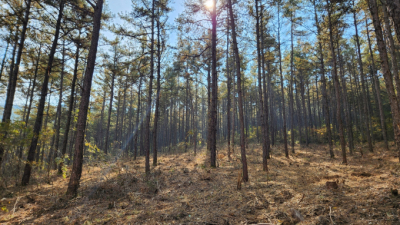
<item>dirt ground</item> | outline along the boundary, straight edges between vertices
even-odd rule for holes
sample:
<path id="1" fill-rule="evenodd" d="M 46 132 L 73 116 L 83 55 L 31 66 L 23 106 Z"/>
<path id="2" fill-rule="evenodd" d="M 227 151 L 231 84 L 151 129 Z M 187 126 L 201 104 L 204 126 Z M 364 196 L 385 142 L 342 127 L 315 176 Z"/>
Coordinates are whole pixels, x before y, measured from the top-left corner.
<path id="1" fill-rule="evenodd" d="M 296 153 L 291 155 L 290 160 L 284 157 L 283 146 L 273 146 L 273 157 L 269 161 L 269 173 L 262 171 L 262 153 L 259 145 L 250 145 L 247 151 L 250 181 L 242 184 L 241 190 L 237 190 L 237 181 L 240 168 L 240 155 L 237 147 L 230 161 L 221 154 L 226 154 L 226 148 L 219 148 L 218 167 L 212 169 L 205 163 L 206 155 L 204 150 L 195 156 L 191 153 L 159 156 L 159 165 L 152 168 L 151 176 L 146 177 L 144 173 L 144 157 L 135 161 L 99 162 L 85 165 L 78 197 L 72 200 L 66 200 L 65 195 L 68 179 L 54 175 L 52 184 L 32 184 L 23 189 L 17 188 L 0 191 L 0 224 L 192 224 L 317 224 L 321 225 L 340 224 L 400 224 L 400 198 L 394 189 L 400 189 L 400 164 L 394 150 L 387 152 L 383 151 L 378 142 L 375 153 L 365 153 L 362 158 L 359 153 L 348 157 L 349 165 L 343 165 L 336 149 L 336 159 L 330 159 L 327 153 L 327 145 L 312 145 L 305 147 L 296 146 Z"/>

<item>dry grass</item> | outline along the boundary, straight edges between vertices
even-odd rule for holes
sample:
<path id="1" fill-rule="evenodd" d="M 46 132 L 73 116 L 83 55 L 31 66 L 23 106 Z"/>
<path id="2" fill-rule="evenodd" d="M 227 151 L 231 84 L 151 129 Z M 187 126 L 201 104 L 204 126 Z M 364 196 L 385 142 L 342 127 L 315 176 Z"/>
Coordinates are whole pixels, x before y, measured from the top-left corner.
<path id="1" fill-rule="evenodd" d="M 376 153 L 366 153 L 363 158 L 358 155 L 349 157 L 349 165 L 342 165 L 340 159 L 330 159 L 326 151 L 326 146 L 314 145 L 304 148 L 296 147 L 296 153 L 287 160 L 282 153 L 282 146 L 273 146 L 273 158 L 269 160 L 269 174 L 262 171 L 261 151 L 259 145 L 249 145 L 248 158 L 250 182 L 243 184 L 240 191 L 236 190 L 238 171 L 240 167 L 238 149 L 230 162 L 226 156 L 219 161 L 219 167 L 212 169 L 205 165 L 205 151 L 199 154 L 161 155 L 158 166 L 153 168 L 150 176 L 146 177 L 144 173 L 144 159 L 140 158 L 136 161 L 120 161 L 112 164 L 100 163 L 85 166 L 79 196 L 75 199 L 68 201 L 63 199 L 68 179 L 54 177 L 54 185 L 29 186 L 23 190 L 8 190 L 1 193 L 0 207 L 7 208 L 8 212 L 0 211 L 0 224 L 11 224 L 130 224 L 255 224 L 259 223 L 286 224 L 400 224 L 400 198 L 392 194 L 391 189 L 399 189 L 400 165 L 395 152 L 380 152 L 378 147 Z M 338 181 L 338 188 L 327 188 L 326 181 Z M 220 154 L 227 149 L 220 149 Z"/>

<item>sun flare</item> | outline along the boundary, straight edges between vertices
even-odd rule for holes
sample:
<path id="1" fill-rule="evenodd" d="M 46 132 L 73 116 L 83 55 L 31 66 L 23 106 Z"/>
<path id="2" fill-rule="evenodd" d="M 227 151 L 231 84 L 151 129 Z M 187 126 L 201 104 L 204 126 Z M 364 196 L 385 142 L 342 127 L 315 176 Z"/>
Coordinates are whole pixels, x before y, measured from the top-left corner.
<path id="1" fill-rule="evenodd" d="M 214 4 L 214 1 L 212 0 L 207 0 L 204 4 L 207 9 L 212 9 Z"/>

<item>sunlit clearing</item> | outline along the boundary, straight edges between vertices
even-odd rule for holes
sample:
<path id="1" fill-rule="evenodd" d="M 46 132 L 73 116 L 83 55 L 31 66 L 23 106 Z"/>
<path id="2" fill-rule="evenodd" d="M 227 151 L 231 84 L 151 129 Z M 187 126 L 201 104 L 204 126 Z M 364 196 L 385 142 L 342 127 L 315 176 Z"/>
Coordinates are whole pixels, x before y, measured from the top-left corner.
<path id="1" fill-rule="evenodd" d="M 207 9 L 212 9 L 214 4 L 214 1 L 212 0 L 207 0 L 204 4 Z"/>

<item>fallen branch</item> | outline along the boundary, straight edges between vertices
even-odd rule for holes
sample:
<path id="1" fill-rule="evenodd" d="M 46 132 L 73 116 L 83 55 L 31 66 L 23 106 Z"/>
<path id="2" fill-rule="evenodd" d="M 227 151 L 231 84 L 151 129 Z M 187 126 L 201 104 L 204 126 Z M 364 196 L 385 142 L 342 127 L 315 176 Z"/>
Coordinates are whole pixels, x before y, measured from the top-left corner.
<path id="1" fill-rule="evenodd" d="M 14 205 L 12 216 L 13 216 L 15 212 L 16 206 L 20 198 L 19 196 L 16 200 L 15 204 Z"/>
<path id="2" fill-rule="evenodd" d="M 331 213 L 332 213 L 331 206 L 329 207 L 330 209 L 329 215 L 330 217 L 331 223 L 334 224 Z"/>
<path id="3" fill-rule="evenodd" d="M 304 199 L 305 195 L 304 193 L 298 204 L 300 204 L 300 202 Z"/>

